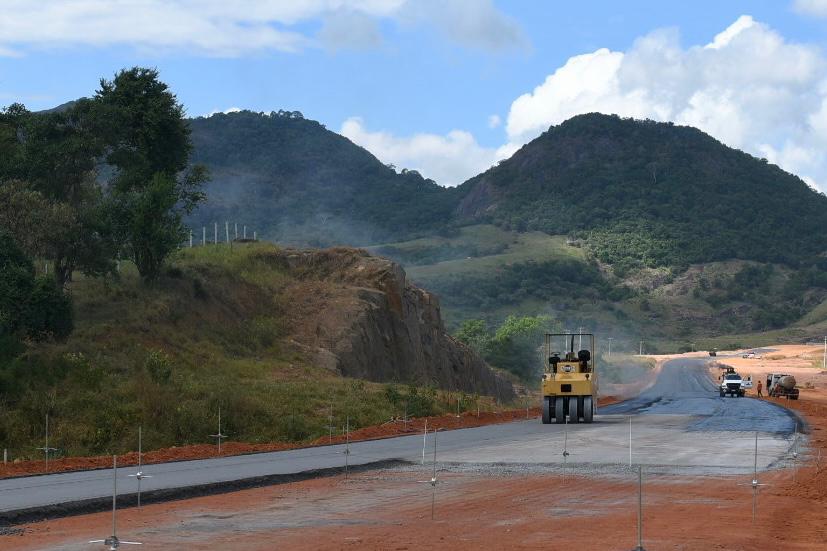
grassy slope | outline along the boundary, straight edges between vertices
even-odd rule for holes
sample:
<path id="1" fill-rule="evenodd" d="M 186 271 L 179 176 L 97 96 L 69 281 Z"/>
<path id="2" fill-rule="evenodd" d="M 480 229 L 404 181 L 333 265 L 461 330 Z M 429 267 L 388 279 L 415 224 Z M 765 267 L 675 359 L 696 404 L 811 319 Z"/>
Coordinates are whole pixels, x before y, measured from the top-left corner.
<path id="1" fill-rule="evenodd" d="M 456 237 L 431 237 L 373 247 L 367 249 L 377 254 L 386 254 L 403 263 L 408 277 L 419 285 L 429 288 L 442 277 L 456 277 L 485 278 L 506 266 L 530 261 L 539 262 L 556 259 L 570 259 L 585 262 L 585 254 L 582 249 L 567 245 L 565 236 L 550 236 L 541 232 L 520 233 L 485 224 L 462 227 Z M 492 320 L 502 318 L 511 313 L 541 313 L 548 310 L 548 302 L 530 298 L 502 307 L 487 310 L 484 316 Z M 455 325 L 465 319 L 482 316 L 481 312 L 474 308 L 452 305 L 450 296 L 441 296 L 447 307 L 443 312 L 449 325 Z M 454 258 L 427 263 L 428 257 L 441 258 L 445 249 L 450 250 Z M 407 261 L 412 258 L 417 260 L 414 264 Z"/>
<path id="2" fill-rule="evenodd" d="M 217 430 L 217 409 L 222 406 L 222 430 L 233 439 L 245 441 L 302 440 L 327 434 L 329 403 L 334 402 L 334 426 L 342 425 L 347 414 L 354 428 L 380 422 L 402 413 L 401 400 L 383 385 L 338 377 L 328 371 L 311 366 L 283 340 L 285 312 L 294 298 L 282 294 L 291 277 L 254 254 L 272 245 L 244 245 L 231 252 L 224 246 L 179 251 L 162 279 L 150 288 L 142 284 L 131 266 L 125 264 L 117 281 L 79 278 L 70 288 L 76 305 L 76 331 L 67 342 L 37 345 L 12 365 L 0 369 L 0 388 L 5 390 L 0 406 L 0 447 L 9 447 L 14 457 L 31 456 L 42 439 L 44 413 L 51 413 L 51 444 L 69 455 L 132 450 L 138 425 L 143 425 L 146 448 L 211 441 L 208 436 Z M 436 395 L 433 400 L 419 400 L 420 407 L 437 413 L 448 407 L 445 396 Z"/>
<path id="3" fill-rule="evenodd" d="M 740 342 L 747 346 L 780 340 L 797 340 L 827 329 L 827 301 L 816 307 L 790 329 L 762 332 L 749 331 L 748 320 L 752 306 L 750 299 L 714 301 L 715 295 L 725 294 L 734 276 L 747 266 L 761 266 L 755 262 L 731 260 L 692 266 L 683 273 L 674 276 L 669 269 L 647 270 L 630 274 L 622 283 L 641 290 L 640 294 L 614 302 L 601 296 L 597 301 L 564 293 L 545 300 L 525 294 L 512 302 L 493 308 L 480 308 L 467 304 L 456 304 L 450 296 L 442 295 L 445 316 L 451 327 L 468 318 L 483 317 L 494 323 L 509 314 L 551 313 L 572 327 L 583 324 L 619 338 L 615 345 L 623 346 L 624 337 L 628 348 L 642 338 L 659 349 L 672 351 L 695 342 L 698 347 L 727 345 Z M 458 236 L 428 238 L 374 247 L 374 252 L 391 254 L 404 263 L 409 277 L 427 288 L 438 288 L 439 279 L 447 277 L 475 279 L 489 277 L 508 266 L 517 263 L 567 259 L 587 262 L 586 250 L 566 244 L 565 236 L 551 236 L 538 232 L 519 233 L 488 225 L 463 226 Z M 780 297 L 791 271 L 777 265 L 768 281 L 768 298 Z M 702 278 L 709 284 L 700 294 L 693 293 Z M 715 288 L 710 282 L 724 281 L 724 288 Z"/>

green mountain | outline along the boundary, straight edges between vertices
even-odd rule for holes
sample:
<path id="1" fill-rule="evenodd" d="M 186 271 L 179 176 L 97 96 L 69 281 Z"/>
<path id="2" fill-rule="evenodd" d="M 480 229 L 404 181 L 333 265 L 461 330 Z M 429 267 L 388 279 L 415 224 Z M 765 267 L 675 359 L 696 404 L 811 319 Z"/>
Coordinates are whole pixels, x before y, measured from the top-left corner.
<path id="1" fill-rule="evenodd" d="M 827 197 L 807 186 L 801 179 L 759 159 L 726 146 L 695 128 L 595 114 L 580 115 L 548 130 L 505 161 L 462 185 L 463 198 L 457 212 L 461 219 L 489 222 L 507 229 L 569 235 L 584 239 L 593 255 L 617 268 L 677 266 L 735 258 L 798 265 L 827 250 Z"/>
<path id="2" fill-rule="evenodd" d="M 493 325 L 511 313 L 553 315 L 570 327 L 585 326 L 646 339 L 671 343 L 820 323 L 819 308 L 827 298 L 827 199 L 796 177 L 767 162 L 726 146 L 694 128 L 594 114 L 578 116 L 548 130 L 505 161 L 456 188 L 443 188 L 412 171 L 397 172 L 354 143 L 295 112 L 265 114 L 242 112 L 192 120 L 195 161 L 209 165 L 213 175 L 206 203 L 193 218 L 193 226 L 237 221 L 257 230 L 261 237 L 282 242 L 316 245 L 356 244 L 403 263 L 412 279 L 440 296 L 451 328 L 470 318 L 484 317 Z"/>
<path id="3" fill-rule="evenodd" d="M 313 245 L 378 243 L 435 231 L 449 222 L 456 203 L 457 191 L 443 188 L 414 171 L 397 171 L 383 164 L 370 153 L 315 121 L 305 119 L 299 112 L 283 112 L 264 114 L 243 111 L 190 120 L 194 145 L 193 162 L 205 164 L 210 168 L 212 180 L 207 189 L 208 201 L 191 220 L 193 226 L 238 222 L 256 230 L 260 237 L 281 242 Z"/>

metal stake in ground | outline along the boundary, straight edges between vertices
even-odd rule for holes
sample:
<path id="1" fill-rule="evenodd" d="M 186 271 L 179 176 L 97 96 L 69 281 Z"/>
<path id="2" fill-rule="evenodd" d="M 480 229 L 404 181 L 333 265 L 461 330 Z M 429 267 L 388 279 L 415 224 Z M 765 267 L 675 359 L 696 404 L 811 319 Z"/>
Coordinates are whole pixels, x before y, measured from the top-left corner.
<path id="1" fill-rule="evenodd" d="M 437 481 L 436 472 L 437 444 L 438 427 L 434 432 L 433 466 L 432 477 L 430 482 L 432 486 L 432 499 L 431 516 L 431 520 L 434 520 L 435 506 L 435 494 Z"/>
<path id="2" fill-rule="evenodd" d="M 145 478 L 151 478 L 151 476 L 147 475 L 142 472 L 142 427 L 139 426 L 138 435 L 138 462 L 136 474 L 130 474 L 129 477 L 133 477 L 136 479 L 138 488 L 137 495 L 137 505 L 139 509 L 141 506 L 141 480 Z"/>
<path id="3" fill-rule="evenodd" d="M 45 460 L 45 471 L 48 472 L 49 466 L 49 454 L 52 452 L 56 452 L 58 448 L 49 447 L 49 416 L 50 415 L 46 414 L 45 419 L 45 443 L 44 447 L 36 448 L 36 449 L 44 452 Z"/>
<path id="4" fill-rule="evenodd" d="M 563 464 L 563 476 L 565 479 L 567 463 L 567 459 L 570 454 L 567 449 L 567 434 L 568 420 L 566 417 L 564 425 L 564 437 L 563 458 L 564 463 Z"/>
<path id="5" fill-rule="evenodd" d="M 642 467 L 640 464 L 638 467 L 638 520 L 637 524 L 638 544 L 634 551 L 645 551 L 642 542 L 642 528 L 643 524 L 642 519 L 643 518 L 642 511 Z"/>
<path id="6" fill-rule="evenodd" d="M 759 483 L 757 471 L 758 443 L 758 433 L 756 430 L 755 437 L 754 460 L 754 472 L 752 480 L 749 484 L 752 489 L 752 522 L 755 523 L 757 507 L 757 495 L 760 486 L 766 485 Z"/>
<path id="7" fill-rule="evenodd" d="M 426 417 L 425 421 L 425 425 L 423 437 L 422 459 L 421 464 L 424 465 L 425 455 L 426 446 L 427 432 L 428 429 L 427 426 L 428 419 Z"/>
<path id="8" fill-rule="evenodd" d="M 115 551 L 122 545 L 142 545 L 138 542 L 124 541 L 119 540 L 116 534 L 116 520 L 117 498 L 117 456 L 113 456 L 113 485 L 112 508 L 112 533 L 111 537 L 101 540 L 92 540 L 88 543 L 102 543 L 109 546 L 109 551 Z"/>
<path id="9" fill-rule="evenodd" d="M 221 431 L 221 409 L 219 405 L 218 412 L 218 430 L 217 434 L 210 435 L 211 438 L 216 438 L 217 440 L 218 451 L 218 455 L 221 455 L 221 444 L 223 439 L 227 438 L 227 435 L 224 435 Z"/>
<path id="10" fill-rule="evenodd" d="M 793 449 L 792 453 L 794 466 L 793 476 L 793 480 L 796 481 L 797 475 L 797 460 L 799 453 L 798 454 L 799 442 L 798 428 L 798 424 L 796 421 L 795 427 L 794 440 L 793 445 Z"/>
<path id="11" fill-rule="evenodd" d="M 345 479 L 348 479 L 349 469 L 349 457 L 350 453 L 349 446 L 349 415 L 346 420 L 346 448 L 344 452 L 345 456 Z"/>
<path id="12" fill-rule="evenodd" d="M 330 405 L 329 426 L 329 443 L 332 443 L 333 421 L 333 406 L 332 401 Z"/>

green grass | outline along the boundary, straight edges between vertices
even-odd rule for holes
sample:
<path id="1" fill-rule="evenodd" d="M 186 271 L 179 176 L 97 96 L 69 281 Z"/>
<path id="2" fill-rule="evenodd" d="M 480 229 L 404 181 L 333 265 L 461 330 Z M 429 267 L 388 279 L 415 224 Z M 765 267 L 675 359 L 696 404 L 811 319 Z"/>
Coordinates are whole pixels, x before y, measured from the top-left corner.
<path id="1" fill-rule="evenodd" d="M 75 455 L 122 452 L 134 449 L 137 427 L 143 425 L 146 449 L 211 441 L 209 437 L 217 429 L 217 407 L 221 407 L 223 428 L 233 441 L 305 441 L 327 434 L 329 405 L 334 403 L 334 425 L 341 425 L 348 415 L 353 428 L 383 422 L 404 412 L 398 396 L 416 392 L 421 415 L 452 410 L 447 394 L 408 386 L 389 394 L 388 385 L 343 378 L 316 366 L 287 341 L 290 303 L 296 298 L 286 293 L 293 278 L 274 260 L 274 245 L 256 244 L 234 247 L 210 246 L 177 252 L 158 281 L 146 286 L 129 263 L 122 264 L 119 278 L 110 280 L 77 278 L 70 289 L 76 306 L 76 330 L 66 342 L 32 345 L 18 358 L 0 364 L 0 446 L 10 449 L 13 457 L 35 457 L 42 443 L 44 415 L 50 413 L 51 442 L 62 454 Z M 476 402 L 466 397 L 466 407 Z"/>
<path id="2" fill-rule="evenodd" d="M 585 325 L 602 334 L 611 334 L 627 347 L 636 349 L 638 339 L 646 340 L 650 349 L 667 352 L 690 348 L 693 341 L 698 348 L 738 343 L 753 346 L 777 340 L 795 341 L 819 331 L 827 331 L 827 300 L 813 307 L 791 303 L 784 290 L 793 272 L 776 264 L 768 277 L 759 280 L 766 287 L 761 290 L 746 289 L 744 297 L 734 298 L 730 293 L 741 271 L 767 265 L 741 260 L 729 260 L 709 263 L 677 272 L 667 268 L 629 272 L 622 280 L 614 279 L 610 273 L 604 277 L 613 285 L 627 285 L 639 291 L 620 299 L 609 297 L 604 286 L 590 284 L 562 285 L 556 289 L 547 283 L 513 277 L 499 286 L 485 285 L 499 278 L 512 267 L 530 262 L 588 261 L 586 250 L 568 245 L 565 237 L 547 235 L 539 232 L 517 233 L 489 225 L 463 227 L 457 236 L 420 239 L 373 248 L 376 253 L 393 253 L 404 265 L 410 280 L 437 293 L 443 303 L 443 314 L 448 326 L 454 329 L 465 319 L 482 318 L 495 325 L 509 315 L 548 314 L 571 326 Z M 766 331 L 753 331 L 754 316 L 773 308 L 782 319 L 808 307 L 813 308 L 789 328 Z M 808 305 L 818 300 L 818 290 L 808 290 Z M 485 293 L 471 292 L 484 284 Z M 657 280 L 654 292 L 646 286 Z M 696 290 L 701 280 L 705 281 L 704 289 Z"/>
<path id="3" fill-rule="evenodd" d="M 424 265 L 406 267 L 406 271 L 413 280 L 427 282 L 428 279 L 445 275 L 477 275 L 486 273 L 506 265 L 531 261 L 540 262 L 545 260 L 562 258 L 585 260 L 585 252 L 581 249 L 567 245 L 565 236 L 551 236 L 538 232 L 519 233 L 507 231 L 488 225 L 462 227 L 460 236 L 452 239 L 443 238 L 433 243 L 434 247 L 441 242 L 459 247 L 468 246 L 482 246 L 489 243 L 505 249 L 501 252 L 483 256 L 471 256 Z M 418 240 L 414 243 L 424 244 L 434 240 Z"/>

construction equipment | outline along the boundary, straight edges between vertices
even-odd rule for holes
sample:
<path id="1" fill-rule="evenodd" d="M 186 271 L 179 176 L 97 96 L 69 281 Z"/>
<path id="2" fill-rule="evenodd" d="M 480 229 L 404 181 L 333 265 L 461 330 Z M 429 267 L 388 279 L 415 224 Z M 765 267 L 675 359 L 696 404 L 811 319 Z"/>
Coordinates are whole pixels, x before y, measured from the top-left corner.
<path id="1" fill-rule="evenodd" d="M 799 389 L 796 388 L 796 380 L 792 375 L 780 373 L 767 374 L 766 385 L 768 395 L 772 397 L 787 397 L 788 399 L 797 400 L 799 397 Z"/>
<path id="2" fill-rule="evenodd" d="M 542 419 L 543 424 L 558 423 L 565 423 L 567 416 L 570 423 L 591 423 L 595 414 L 598 384 L 594 353 L 595 349 L 595 339 L 594 334 L 546 334 L 544 348 L 546 361 L 542 381 L 543 408 Z M 577 340 L 579 350 L 575 353 L 575 340 Z"/>
<path id="3" fill-rule="evenodd" d="M 735 397 L 743 397 L 745 393 L 742 377 L 733 370 L 735 369 L 729 368 L 726 373 L 721 376 L 721 383 L 719 387 L 719 396 L 723 397 L 728 394 Z"/>

